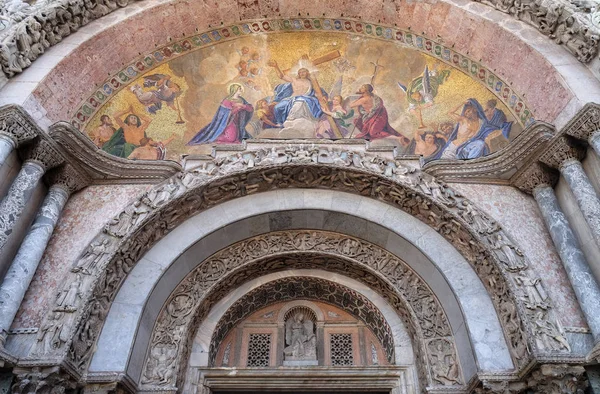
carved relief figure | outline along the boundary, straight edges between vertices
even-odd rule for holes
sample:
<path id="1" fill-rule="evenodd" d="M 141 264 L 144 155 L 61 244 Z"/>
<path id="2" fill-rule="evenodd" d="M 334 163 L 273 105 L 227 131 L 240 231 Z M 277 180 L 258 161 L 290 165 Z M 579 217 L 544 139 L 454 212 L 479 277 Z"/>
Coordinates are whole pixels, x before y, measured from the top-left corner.
<path id="1" fill-rule="evenodd" d="M 496 250 L 497 255 L 500 260 L 506 267 L 510 271 L 516 271 L 521 270 L 527 267 L 527 266 L 523 260 L 523 253 L 520 249 L 516 248 L 513 244 L 505 240 L 502 234 L 497 234 L 496 238 L 490 240 L 492 249 Z"/>
<path id="2" fill-rule="evenodd" d="M 316 337 L 314 333 L 314 323 L 309 319 L 305 319 L 303 312 L 298 312 L 290 319 L 286 323 L 286 333 L 285 337 L 287 345 L 284 350 L 285 360 L 316 360 Z"/>

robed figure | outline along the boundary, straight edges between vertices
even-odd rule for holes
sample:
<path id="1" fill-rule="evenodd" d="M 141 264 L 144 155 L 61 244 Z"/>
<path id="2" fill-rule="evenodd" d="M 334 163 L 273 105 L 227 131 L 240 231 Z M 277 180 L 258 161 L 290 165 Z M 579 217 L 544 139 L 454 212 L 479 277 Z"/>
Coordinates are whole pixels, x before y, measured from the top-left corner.
<path id="1" fill-rule="evenodd" d="M 297 312 L 293 318 L 286 321 L 286 325 L 285 340 L 287 345 L 284 349 L 285 360 L 316 360 L 316 338 L 314 332 L 314 323 L 309 319 L 305 319 L 303 312 Z"/>
<path id="2" fill-rule="evenodd" d="M 323 113 L 321 109 L 321 104 L 324 100 L 326 93 L 319 85 L 317 79 L 311 76 L 309 70 L 305 68 L 300 68 L 297 73 L 297 76 L 288 75 L 283 72 L 276 61 L 272 60 L 268 63 L 277 73 L 280 78 L 286 82 L 275 87 L 273 101 L 276 103 L 273 109 L 276 124 L 283 125 L 284 122 L 300 118 L 309 119 L 319 119 Z"/>
<path id="3" fill-rule="evenodd" d="M 410 140 L 395 130 L 389 123 L 388 114 L 382 99 L 378 96 L 374 94 L 373 86 L 369 84 L 364 84 L 359 89 L 357 93 L 361 97 L 350 104 L 350 107 L 358 110 L 360 116 L 354 120 L 355 126 L 361 132 L 354 138 L 362 138 L 370 140 L 379 139 L 389 137 L 399 137 L 402 145 L 407 146 Z"/>
<path id="4" fill-rule="evenodd" d="M 253 107 L 240 95 L 244 92 L 242 85 L 236 83 L 229 85 L 229 94 L 221 103 L 217 112 L 210 123 L 199 131 L 186 145 L 195 145 L 214 142 L 219 143 L 238 143 L 245 139 L 252 138 L 245 128 L 252 117 L 253 113 Z"/>
<path id="5" fill-rule="evenodd" d="M 490 150 L 486 140 L 491 134 L 497 131 L 501 132 L 504 137 L 508 139 L 512 126 L 512 122 L 507 122 L 506 117 L 503 111 L 494 108 L 487 111 L 490 118 L 486 117 L 486 111 L 476 99 L 471 98 L 464 103 L 460 116 L 456 112 L 460 107 L 449 113 L 457 122 L 443 150 L 436 155 L 430 157 L 428 161 L 439 158 L 446 159 L 472 159 L 485 156 L 489 154 Z M 487 103 L 489 106 L 492 101 Z"/>

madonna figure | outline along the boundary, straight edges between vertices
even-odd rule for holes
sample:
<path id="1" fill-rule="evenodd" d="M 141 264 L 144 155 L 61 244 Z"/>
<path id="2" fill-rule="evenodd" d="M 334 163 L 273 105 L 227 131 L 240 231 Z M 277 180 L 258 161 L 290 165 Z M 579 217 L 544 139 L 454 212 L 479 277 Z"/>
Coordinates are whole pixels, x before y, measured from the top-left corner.
<path id="1" fill-rule="evenodd" d="M 217 112 L 210 123 L 199 131 L 186 145 L 195 145 L 214 142 L 219 143 L 235 143 L 240 142 L 244 139 L 252 138 L 246 130 L 246 126 L 252 117 L 253 112 L 253 108 L 241 95 L 243 91 L 242 85 L 234 83 L 229 86 L 229 94 L 221 103 Z"/>

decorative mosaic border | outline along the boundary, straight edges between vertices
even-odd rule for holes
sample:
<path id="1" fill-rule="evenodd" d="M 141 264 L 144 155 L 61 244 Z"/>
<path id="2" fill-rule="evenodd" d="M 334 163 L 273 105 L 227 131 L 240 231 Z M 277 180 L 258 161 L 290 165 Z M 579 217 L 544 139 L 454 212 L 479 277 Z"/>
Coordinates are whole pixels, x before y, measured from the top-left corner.
<path id="1" fill-rule="evenodd" d="M 151 53 L 133 62 L 108 79 L 88 98 L 81 103 L 71 122 L 78 130 L 83 130 L 94 115 L 104 104 L 130 82 L 154 68 L 171 60 L 195 50 L 249 35 L 278 32 L 323 31 L 357 34 L 372 38 L 395 42 L 404 46 L 418 50 L 446 63 L 479 81 L 503 103 L 507 106 L 520 124 L 526 127 L 535 121 L 532 112 L 521 97 L 505 82 L 484 66 L 434 40 L 410 31 L 348 19 L 303 18 L 305 19 L 286 19 L 255 21 L 227 27 L 222 27 L 184 39 L 155 50 Z"/>

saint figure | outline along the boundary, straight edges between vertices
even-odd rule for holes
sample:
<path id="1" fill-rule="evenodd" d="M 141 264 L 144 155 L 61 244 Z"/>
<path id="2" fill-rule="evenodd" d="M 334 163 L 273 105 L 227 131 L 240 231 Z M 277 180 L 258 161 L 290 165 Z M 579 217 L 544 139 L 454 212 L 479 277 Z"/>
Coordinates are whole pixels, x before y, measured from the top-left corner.
<path id="1" fill-rule="evenodd" d="M 314 323 L 309 319 L 304 320 L 304 314 L 300 312 L 286 322 L 286 346 L 284 349 L 285 360 L 316 360 L 316 338 L 314 334 Z"/>
<path id="2" fill-rule="evenodd" d="M 296 76 L 287 75 L 282 72 L 276 61 L 270 61 L 268 64 L 275 69 L 279 77 L 286 82 L 275 87 L 275 95 L 274 100 L 277 104 L 273 107 L 275 118 L 275 124 L 282 124 L 286 121 L 301 118 L 312 120 L 320 118 L 323 113 L 321 107 L 320 101 L 326 93 L 320 88 L 316 79 L 311 77 L 308 69 L 304 68 L 300 68 Z"/>
<path id="3" fill-rule="evenodd" d="M 245 139 L 252 138 L 245 128 L 252 116 L 254 108 L 240 95 L 244 92 L 241 84 L 234 83 L 229 86 L 229 94 L 221 103 L 217 112 L 210 123 L 199 131 L 186 145 L 195 145 L 213 142 L 220 143 L 238 143 Z"/>
<path id="4" fill-rule="evenodd" d="M 373 86 L 369 84 L 363 84 L 356 93 L 362 96 L 350 104 L 350 108 L 357 108 L 360 116 L 354 120 L 355 126 L 361 133 L 355 137 L 371 140 L 384 138 L 392 136 L 399 137 L 402 145 L 405 146 L 410 142 L 407 138 L 395 130 L 389 123 L 388 114 L 382 99 L 378 96 L 374 94 Z"/>
<path id="5" fill-rule="evenodd" d="M 119 112 L 115 116 L 115 120 L 120 127 L 104 145 L 103 143 L 102 150 L 119 157 L 126 158 L 141 144 L 141 140 L 146 137 L 146 130 L 150 123 L 151 119 L 141 114 L 139 115 L 135 114 L 132 105 L 127 110 Z M 121 117 L 128 113 L 124 120 Z"/>

